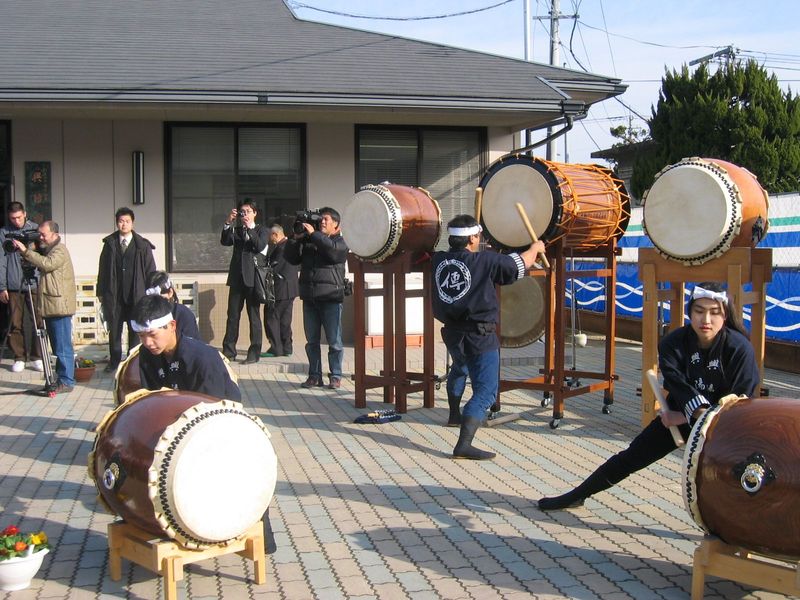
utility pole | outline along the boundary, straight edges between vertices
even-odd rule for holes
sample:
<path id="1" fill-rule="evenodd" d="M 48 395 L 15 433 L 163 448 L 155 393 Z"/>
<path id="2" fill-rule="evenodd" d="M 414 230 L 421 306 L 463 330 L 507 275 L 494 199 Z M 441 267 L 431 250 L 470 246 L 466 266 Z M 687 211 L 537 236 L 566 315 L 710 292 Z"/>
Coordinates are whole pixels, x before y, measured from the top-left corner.
<path id="1" fill-rule="evenodd" d="M 560 42 L 559 33 L 560 0 L 552 0 L 550 15 L 550 65 L 557 67 L 559 62 L 559 46 Z M 556 155 L 556 140 L 551 140 L 547 145 L 546 156 L 547 160 L 551 161 L 555 159 Z M 547 131 L 548 136 L 552 135 L 554 129 L 550 126 Z"/>
<path id="2" fill-rule="evenodd" d="M 699 64 L 705 64 L 717 58 L 724 57 L 725 63 L 726 66 L 730 65 L 736 58 L 739 49 L 731 45 L 707 55 L 689 62 L 689 66 L 693 66 Z"/>

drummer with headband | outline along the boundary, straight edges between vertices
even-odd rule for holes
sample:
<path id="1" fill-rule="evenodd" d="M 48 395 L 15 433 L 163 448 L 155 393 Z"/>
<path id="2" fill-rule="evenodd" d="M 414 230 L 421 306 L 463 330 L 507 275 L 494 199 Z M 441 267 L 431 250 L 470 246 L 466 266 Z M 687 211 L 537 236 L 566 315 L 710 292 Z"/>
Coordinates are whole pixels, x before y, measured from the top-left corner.
<path id="1" fill-rule="evenodd" d="M 201 339 L 196 318 L 190 309 L 186 306 L 180 303 L 175 289 L 168 274 L 164 271 L 153 271 L 147 277 L 146 282 L 147 288 L 144 293 L 147 295 L 160 295 L 168 300 L 172 303 L 172 313 L 176 323 L 176 327 L 177 331 L 181 336 L 185 335 L 199 340 Z"/>
<path id="2" fill-rule="evenodd" d="M 452 358 L 453 364 L 448 375 L 447 388 L 450 417 L 448 425 L 460 426 L 460 435 L 453 452 L 453 458 L 480 460 L 492 459 L 496 454 L 472 447 L 472 442 L 489 408 L 496 400 L 499 382 L 499 340 L 495 332 L 500 310 L 495 285 L 508 285 L 525 276 L 527 270 L 534 264 L 536 255 L 545 251 L 544 243 L 538 241 L 521 253 L 502 254 L 479 250 L 482 228 L 473 216 L 465 214 L 454 217 L 448 224 L 449 251 L 434 253 L 432 260 L 433 282 L 433 314 L 443 324 L 442 337 Z M 464 407 L 462 416 L 459 412 L 460 401 L 465 388 L 467 375 L 470 377 L 473 395 Z"/>
<path id="3" fill-rule="evenodd" d="M 717 404 L 722 397 L 730 394 L 752 396 L 761 380 L 753 349 L 736 308 L 721 285 L 714 283 L 701 283 L 695 287 L 687 306 L 690 323 L 669 333 L 659 342 L 659 365 L 668 395 L 666 401 L 669 408 L 656 417 L 631 443 L 627 449 L 610 458 L 574 490 L 560 496 L 540 499 L 538 505 L 540 510 L 557 510 L 581 506 L 585 499 L 618 483 L 631 474 L 652 464 L 676 448 L 676 444 L 669 430 L 669 426 L 676 426 L 684 440 L 688 438 L 693 424 L 708 408 Z"/>
<path id="4" fill-rule="evenodd" d="M 145 389 L 156 390 L 163 387 L 206 394 L 217 398 L 239 401 L 241 396 L 238 386 L 231 378 L 228 369 L 218 351 L 201 341 L 177 332 L 172 303 L 160 295 L 146 295 L 139 300 L 134 308 L 131 326 L 138 335 L 141 342 L 139 357 L 140 374 L 142 385 Z"/>

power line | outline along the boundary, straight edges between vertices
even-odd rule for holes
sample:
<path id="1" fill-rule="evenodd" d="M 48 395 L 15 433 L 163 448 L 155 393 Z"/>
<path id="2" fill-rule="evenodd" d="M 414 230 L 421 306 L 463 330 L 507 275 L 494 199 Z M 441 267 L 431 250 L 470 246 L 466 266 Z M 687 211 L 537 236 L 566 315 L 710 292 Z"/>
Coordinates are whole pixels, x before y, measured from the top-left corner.
<path id="1" fill-rule="evenodd" d="M 324 9 L 294 1 L 290 4 L 295 8 L 304 8 L 310 10 L 332 15 L 352 18 L 372 20 L 397 21 L 414 21 L 440 19 L 473 14 L 489 10 L 516 1 L 514 0 L 504 0 L 495 4 L 488 6 L 471 10 L 453 13 L 426 16 L 406 17 L 387 17 L 364 15 Z"/>
<path id="2" fill-rule="evenodd" d="M 714 49 L 722 47 L 720 46 L 697 45 L 685 46 L 678 46 L 662 44 L 642 40 L 628 36 L 623 35 L 610 32 L 606 29 L 593 26 L 581 21 L 582 25 L 591 29 L 605 33 L 611 36 L 618 37 L 639 43 L 663 48 L 682 49 L 690 49 L 709 48 Z"/>

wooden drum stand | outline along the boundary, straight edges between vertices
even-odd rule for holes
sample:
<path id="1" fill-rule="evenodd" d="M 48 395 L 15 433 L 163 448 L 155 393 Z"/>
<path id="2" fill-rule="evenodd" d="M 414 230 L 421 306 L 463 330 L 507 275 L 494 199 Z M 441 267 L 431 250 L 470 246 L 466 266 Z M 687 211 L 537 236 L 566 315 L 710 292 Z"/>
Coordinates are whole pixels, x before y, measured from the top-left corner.
<path id="1" fill-rule="evenodd" d="M 696 282 L 713 281 L 727 283 L 728 293 L 741 312 L 744 305 L 751 305 L 751 328 L 750 339 L 762 379 L 765 342 L 766 285 L 772 279 L 772 250 L 768 248 L 736 248 L 729 249 L 724 255 L 700 265 L 686 265 L 663 257 L 653 248 L 639 248 L 639 277 L 643 284 L 642 349 L 642 373 L 658 369 L 658 302 L 670 301 L 670 331 L 684 325 L 685 316 L 684 288 L 687 281 Z M 655 397 L 650 386 L 642 381 L 642 412 L 641 423 L 643 427 L 650 423 L 656 415 Z M 658 290 L 658 282 L 670 282 L 670 289 Z M 752 292 L 744 292 L 742 286 L 746 283 L 752 283 Z M 755 392 L 756 396 L 760 396 L 760 387 Z"/>
<path id="2" fill-rule="evenodd" d="M 348 258 L 348 267 L 353 276 L 355 386 L 355 408 L 366 408 L 366 389 L 383 387 L 385 403 L 394 403 L 397 413 L 407 413 L 407 394 L 422 390 L 424 408 L 434 407 L 434 387 L 437 379 L 434 373 L 434 323 L 431 298 L 431 262 L 429 258 L 415 261 L 411 253 L 403 253 L 380 263 L 364 262 L 351 253 Z M 369 295 L 383 297 L 383 325 L 384 337 L 383 356 L 384 368 L 376 375 L 366 375 L 366 299 Z M 408 371 L 406 348 L 406 299 L 415 297 L 423 297 L 423 369 L 421 373 Z M 406 273 L 422 272 L 423 286 L 421 290 L 406 290 Z M 383 288 L 366 290 L 364 273 L 382 273 Z"/>
<path id="3" fill-rule="evenodd" d="M 541 376 L 522 380 L 500 380 L 499 392 L 520 388 L 541 390 L 546 394 L 541 406 L 547 406 L 550 396 L 553 400 L 553 415 L 549 426 L 554 429 L 558 427 L 564 413 L 564 402 L 567 398 L 604 389 L 603 413 L 608 414 L 613 403 L 614 383 L 619 377 L 614 373 L 616 321 L 615 302 L 616 280 L 616 258 L 620 253 L 614 239 L 590 251 L 580 252 L 579 258 L 603 258 L 605 265 L 599 269 L 567 271 L 566 267 L 569 251 L 559 239 L 548 248 L 548 256 L 552 263 L 552 271 L 535 271 L 534 276 L 546 276 L 548 281 L 547 316 L 547 327 L 545 333 L 545 348 L 544 365 Z M 605 345 L 604 368 L 602 372 L 579 371 L 565 368 L 566 334 L 565 328 L 566 314 L 566 288 L 567 278 L 600 277 L 606 279 L 606 286 Z M 599 380 L 588 385 L 573 387 L 567 383 L 581 378 Z"/>

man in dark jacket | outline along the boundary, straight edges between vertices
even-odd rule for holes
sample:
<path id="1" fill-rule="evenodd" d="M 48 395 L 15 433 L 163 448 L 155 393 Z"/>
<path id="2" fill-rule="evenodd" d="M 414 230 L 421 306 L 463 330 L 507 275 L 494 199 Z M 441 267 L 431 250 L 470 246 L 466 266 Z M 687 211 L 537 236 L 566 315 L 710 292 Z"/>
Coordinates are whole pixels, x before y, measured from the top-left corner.
<path id="1" fill-rule="evenodd" d="M 259 313 L 259 302 L 254 292 L 254 286 L 256 274 L 254 258 L 268 246 L 268 231 L 262 226 L 256 224 L 257 208 L 254 201 L 247 199 L 229 214 L 222 231 L 220 243 L 224 246 L 234 246 L 226 284 L 229 288 L 226 329 L 223 341 L 223 355 L 231 361 L 235 359 L 237 351 L 236 347 L 239 335 L 239 323 L 242 310 L 246 303 L 250 329 L 250 344 L 244 364 L 259 362 L 262 344 L 262 325 Z"/>
<path id="2" fill-rule="evenodd" d="M 104 318 L 108 325 L 109 347 L 109 361 L 105 370 L 109 372 L 116 369 L 122 357 L 121 339 L 123 322 L 128 324 L 128 347 L 129 351 L 139 343 L 138 336 L 132 329 L 130 323 L 133 309 L 137 301 L 145 295 L 147 276 L 156 269 L 153 251 L 155 247 L 151 242 L 134 231 L 135 214 L 130 208 L 122 207 L 115 212 L 117 231 L 105 237 L 99 261 L 97 285 L 97 296 L 100 300 Z"/>
<path id="3" fill-rule="evenodd" d="M 275 301 L 274 306 L 264 305 L 265 330 L 270 346 L 266 353 L 262 354 L 263 357 L 289 356 L 293 353 L 292 340 L 292 315 L 294 299 L 299 295 L 298 276 L 298 267 L 286 261 L 284 253 L 288 240 L 281 225 L 275 223 L 270 230 L 270 249 L 267 255 L 267 260 L 274 273 L 274 283 Z"/>
<path id="4" fill-rule="evenodd" d="M 300 296 L 303 301 L 303 317 L 309 368 L 308 377 L 301 387 L 309 388 L 323 385 L 320 340 L 323 326 L 329 347 L 328 358 L 330 373 L 329 389 L 338 389 L 341 385 L 343 350 L 341 330 L 341 319 L 344 290 L 345 265 L 348 248 L 341 234 L 339 213 L 329 206 L 318 210 L 321 218 L 318 222 L 319 230 L 306 221 L 302 223 L 302 231 L 286 243 L 285 258 L 291 264 L 300 265 Z"/>
<path id="5" fill-rule="evenodd" d="M 32 308 L 27 294 L 28 286 L 35 295 L 37 282 L 35 270 L 31 267 L 28 274 L 33 276 L 29 279 L 24 276 L 21 258 L 17 251 L 5 252 L 5 256 L 0 259 L 0 302 L 8 304 L 9 310 L 9 327 L 7 341 L 14 355 L 13 372 L 21 372 L 25 367 L 26 356 L 31 360 L 30 368 L 37 371 L 43 371 L 43 366 L 38 345 L 35 340 L 34 323 L 26 334 L 24 325 L 26 320 L 31 321 Z M 4 246 L 8 235 L 26 232 L 32 237 L 38 234 L 38 224 L 27 219 L 25 208 L 20 202 L 10 202 L 7 211 L 7 224 L 0 229 L 0 246 Z"/>

